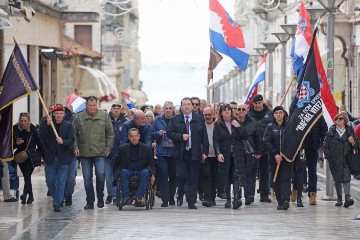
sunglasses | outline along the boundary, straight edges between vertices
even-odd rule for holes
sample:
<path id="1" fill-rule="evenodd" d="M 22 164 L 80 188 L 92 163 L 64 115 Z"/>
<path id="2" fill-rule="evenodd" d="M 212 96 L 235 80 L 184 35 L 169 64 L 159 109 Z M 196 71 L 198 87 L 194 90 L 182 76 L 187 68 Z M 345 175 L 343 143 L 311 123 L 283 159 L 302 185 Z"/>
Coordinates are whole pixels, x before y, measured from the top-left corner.
<path id="1" fill-rule="evenodd" d="M 248 109 L 244 108 L 238 108 L 238 111 L 246 111 Z"/>
<path id="2" fill-rule="evenodd" d="M 22 112 L 21 111 L 20 116 L 28 116 L 28 113 L 24 112 Z"/>
<path id="3" fill-rule="evenodd" d="M 344 117 L 337 117 L 336 116 L 335 121 L 340 120 L 344 120 Z"/>
<path id="4" fill-rule="evenodd" d="M 191 105 L 195 106 L 199 106 L 199 104 L 198 103 L 194 103 Z"/>

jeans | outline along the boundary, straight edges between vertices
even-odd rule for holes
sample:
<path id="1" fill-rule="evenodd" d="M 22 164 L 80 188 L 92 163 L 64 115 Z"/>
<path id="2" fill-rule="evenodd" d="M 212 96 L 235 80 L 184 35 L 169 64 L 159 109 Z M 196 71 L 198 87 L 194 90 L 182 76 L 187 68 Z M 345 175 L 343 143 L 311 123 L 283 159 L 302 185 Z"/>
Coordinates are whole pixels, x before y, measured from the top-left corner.
<path id="1" fill-rule="evenodd" d="M 305 149 L 305 155 L 307 163 L 308 169 L 308 179 L 309 177 L 308 184 L 308 192 L 310 195 L 310 192 L 317 192 L 317 168 L 318 150 L 316 149 Z"/>
<path id="2" fill-rule="evenodd" d="M 76 185 L 77 167 L 77 160 L 75 156 L 74 156 L 71 162 L 68 166 L 68 172 L 66 184 L 65 191 L 65 197 L 71 197 L 74 192 L 75 185 Z"/>
<path id="3" fill-rule="evenodd" d="M 51 164 L 47 164 L 46 167 L 47 171 L 46 172 L 46 180 L 47 186 L 50 192 L 53 199 L 53 206 L 56 207 L 54 206 L 60 207 L 63 201 L 64 197 L 64 193 L 66 181 L 67 180 L 68 170 L 69 165 L 60 163 L 58 156 L 55 156 L 55 158 Z"/>
<path id="4" fill-rule="evenodd" d="M 96 184 L 96 189 L 97 197 L 98 201 L 103 201 L 104 195 L 104 187 L 105 179 L 104 166 L 105 158 L 103 157 L 80 157 L 82 167 L 82 171 L 84 180 L 84 184 L 86 193 L 86 200 L 88 204 L 91 204 L 95 202 L 95 196 L 93 182 L 93 166 L 95 166 Z"/>
<path id="5" fill-rule="evenodd" d="M 113 160 L 110 158 L 105 158 L 105 164 L 104 168 L 105 172 L 105 178 L 107 191 L 107 195 L 110 196 L 115 199 L 116 194 L 116 187 L 113 187 Z"/>
<path id="6" fill-rule="evenodd" d="M 158 182 L 161 190 L 160 190 L 162 201 L 162 202 L 166 203 L 170 201 L 170 199 L 173 200 L 176 192 L 176 165 L 175 161 L 176 160 L 171 157 L 166 157 L 158 156 L 157 164 L 158 168 Z"/>
<path id="7" fill-rule="evenodd" d="M 148 169 L 144 169 L 140 171 L 124 169 L 122 170 L 121 171 L 121 186 L 122 196 L 123 198 L 128 197 L 130 196 L 129 187 L 128 188 L 130 178 L 135 175 L 139 177 L 140 179 L 139 185 L 135 195 L 136 198 L 140 198 L 144 196 L 147 184 L 149 180 L 150 175 L 150 171 Z"/>

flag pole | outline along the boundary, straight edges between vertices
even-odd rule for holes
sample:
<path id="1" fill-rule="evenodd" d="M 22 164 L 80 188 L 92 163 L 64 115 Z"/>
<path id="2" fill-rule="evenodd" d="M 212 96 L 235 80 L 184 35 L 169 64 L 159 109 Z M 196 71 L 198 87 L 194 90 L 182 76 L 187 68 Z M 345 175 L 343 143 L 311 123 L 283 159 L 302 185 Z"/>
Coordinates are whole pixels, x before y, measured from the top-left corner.
<path id="1" fill-rule="evenodd" d="M 289 91 L 291 86 L 292 86 L 293 83 L 296 79 L 295 74 L 292 78 L 292 81 L 290 82 L 288 87 L 279 105 L 282 106 Z"/>
<path id="2" fill-rule="evenodd" d="M 44 109 L 47 116 L 49 116 L 49 113 L 45 104 L 41 95 L 38 88 L 37 90 L 36 88 L 36 91 L 39 97 L 41 103 Z M 52 121 L 51 122 L 51 126 L 53 130 L 56 137 L 57 139 L 59 136 Z"/>

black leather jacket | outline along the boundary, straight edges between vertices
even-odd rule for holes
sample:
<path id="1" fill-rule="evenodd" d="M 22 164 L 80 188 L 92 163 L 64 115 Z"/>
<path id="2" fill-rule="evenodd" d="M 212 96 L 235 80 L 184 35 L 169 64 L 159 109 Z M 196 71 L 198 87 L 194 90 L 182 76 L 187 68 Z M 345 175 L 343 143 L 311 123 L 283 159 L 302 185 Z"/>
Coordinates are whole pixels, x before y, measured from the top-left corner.
<path id="1" fill-rule="evenodd" d="M 283 122 L 280 126 L 277 122 L 273 122 L 268 125 L 265 130 L 263 140 L 264 145 L 267 150 L 272 158 L 274 158 L 278 153 L 279 155 L 282 147 L 281 144 L 283 138 L 283 134 L 286 122 L 284 120 Z"/>

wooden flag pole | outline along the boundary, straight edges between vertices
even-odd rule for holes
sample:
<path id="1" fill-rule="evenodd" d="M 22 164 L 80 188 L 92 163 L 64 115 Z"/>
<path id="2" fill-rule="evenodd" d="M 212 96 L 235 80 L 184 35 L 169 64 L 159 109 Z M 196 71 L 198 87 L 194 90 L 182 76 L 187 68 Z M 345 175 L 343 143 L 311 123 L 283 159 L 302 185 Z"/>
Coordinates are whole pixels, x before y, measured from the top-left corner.
<path id="1" fill-rule="evenodd" d="M 273 178 L 273 182 L 275 182 L 278 174 L 279 169 L 281 162 L 278 164 L 277 165 L 276 170 Z"/>
<path id="2" fill-rule="evenodd" d="M 296 76 L 294 75 L 291 82 L 290 82 L 288 87 L 279 105 L 282 106 L 289 91 L 291 86 L 296 79 Z"/>
<path id="3" fill-rule="evenodd" d="M 49 113 L 45 104 L 41 95 L 39 91 L 39 89 L 36 90 L 36 91 L 39 97 L 40 101 L 42 105 L 45 110 L 46 115 L 49 116 Z M 51 125 L 53 130 L 56 137 L 57 139 L 59 136 L 52 121 L 51 120 Z"/>

